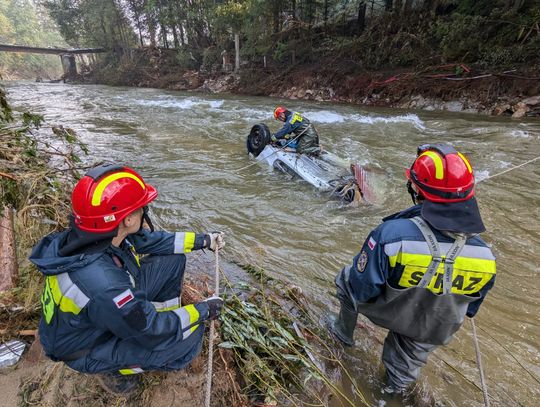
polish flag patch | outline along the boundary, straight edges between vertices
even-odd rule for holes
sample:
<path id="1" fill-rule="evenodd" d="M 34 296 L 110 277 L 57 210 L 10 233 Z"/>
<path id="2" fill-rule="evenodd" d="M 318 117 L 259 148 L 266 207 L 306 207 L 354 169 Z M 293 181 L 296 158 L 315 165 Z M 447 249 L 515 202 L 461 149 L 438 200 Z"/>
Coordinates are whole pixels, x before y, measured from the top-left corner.
<path id="1" fill-rule="evenodd" d="M 370 237 L 367 243 L 369 248 L 372 250 L 373 250 L 377 242 L 372 238 L 374 237 Z"/>
<path id="2" fill-rule="evenodd" d="M 116 305 L 119 309 L 129 302 L 134 299 L 134 296 L 130 289 L 128 289 L 124 291 L 124 292 L 113 298 L 113 300 Z"/>

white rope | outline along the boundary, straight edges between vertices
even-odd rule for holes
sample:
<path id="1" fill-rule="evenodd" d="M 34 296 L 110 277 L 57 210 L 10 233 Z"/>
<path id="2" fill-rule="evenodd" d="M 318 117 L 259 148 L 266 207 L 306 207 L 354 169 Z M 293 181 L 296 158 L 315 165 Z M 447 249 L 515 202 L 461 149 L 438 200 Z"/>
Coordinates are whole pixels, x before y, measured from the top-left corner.
<path id="1" fill-rule="evenodd" d="M 523 163 L 508 169 L 501 172 L 485 178 L 481 180 L 478 181 L 477 184 L 481 182 L 485 181 L 500 175 L 504 174 L 508 172 L 526 165 L 540 159 L 540 156 L 539 156 L 535 158 L 527 161 Z"/>
<path id="2" fill-rule="evenodd" d="M 210 324 L 209 342 L 208 351 L 208 372 L 206 386 L 205 403 L 205 407 L 210 407 L 211 389 L 212 382 L 213 360 L 213 342 L 215 330 L 215 324 L 213 319 Z M 215 255 L 215 296 L 219 296 L 219 249 L 216 244 Z"/>
<path id="3" fill-rule="evenodd" d="M 485 407 L 490 407 L 490 405 L 488 393 L 481 361 L 481 355 L 477 336 L 475 323 L 473 318 L 470 318 L 472 329 L 475 349 L 476 355 L 476 360 L 479 371 Z"/>
<path id="4" fill-rule="evenodd" d="M 282 151 L 291 143 L 297 139 L 304 134 L 304 132 L 308 130 L 312 125 L 313 124 L 309 124 L 301 133 L 289 141 L 282 147 L 278 149 L 266 157 L 267 158 L 280 151 Z M 254 165 L 258 164 L 258 162 L 255 162 L 248 165 L 237 170 L 236 171 L 238 172 L 248 168 Z"/>

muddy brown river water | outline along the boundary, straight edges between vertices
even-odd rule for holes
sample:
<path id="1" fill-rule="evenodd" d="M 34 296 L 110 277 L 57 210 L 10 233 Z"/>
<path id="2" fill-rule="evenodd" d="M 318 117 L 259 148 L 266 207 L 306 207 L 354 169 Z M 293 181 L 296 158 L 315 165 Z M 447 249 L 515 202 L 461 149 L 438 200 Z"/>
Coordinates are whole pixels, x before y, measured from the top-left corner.
<path id="1" fill-rule="evenodd" d="M 385 216 L 409 206 L 410 200 L 405 187 L 404 168 L 413 162 L 417 145 L 429 142 L 451 142 L 470 158 L 479 181 L 477 196 L 487 230 L 483 237 L 493 248 L 499 262 L 496 284 L 475 319 L 492 406 L 539 406 L 540 399 L 540 161 L 492 178 L 487 178 L 540 155 L 540 121 L 386 109 L 367 109 L 363 107 L 301 101 L 281 101 L 270 98 L 183 93 L 161 90 L 16 82 L 6 83 L 9 100 L 17 110 L 28 110 L 45 115 L 47 121 L 73 128 L 89 147 L 93 160 L 117 160 L 140 170 L 146 180 L 157 187 L 160 193 L 153 209 L 159 223 L 168 229 L 223 230 L 227 236 L 226 257 L 263 266 L 273 276 L 300 286 L 312 301 L 317 316 L 337 309 L 332 278 L 359 250 L 367 233 Z M 241 169 L 250 163 L 244 142 L 251 126 L 264 121 L 275 131 L 279 124 L 272 119 L 272 110 L 278 102 L 302 112 L 317 126 L 324 147 L 340 156 L 378 169 L 376 189 L 378 202 L 371 206 L 349 207 L 304 183 L 260 165 Z M 470 324 L 467 320 L 452 342 L 434 353 L 423 373 L 422 385 L 427 386 L 445 406 L 483 406 Z M 357 348 L 346 353 L 343 358 L 374 405 L 380 405 L 380 351 L 384 330 L 356 329 Z"/>

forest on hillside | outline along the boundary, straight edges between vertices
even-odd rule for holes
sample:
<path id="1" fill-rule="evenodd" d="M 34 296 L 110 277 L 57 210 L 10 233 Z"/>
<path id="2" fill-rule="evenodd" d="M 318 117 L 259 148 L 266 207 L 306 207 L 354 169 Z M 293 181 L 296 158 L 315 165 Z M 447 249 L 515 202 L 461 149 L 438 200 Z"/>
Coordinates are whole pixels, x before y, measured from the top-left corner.
<path id="1" fill-rule="evenodd" d="M 267 63 L 276 67 L 315 63 L 328 60 L 345 60 L 358 69 L 381 70 L 399 67 L 422 66 L 453 62 L 470 63 L 484 69 L 509 69 L 518 64 L 537 64 L 540 57 L 540 3 L 536 0 L 246 0 L 239 1 L 198 0 L 46 0 L 44 4 L 58 25 L 66 43 L 75 46 L 100 46 L 119 53 L 128 48 L 149 46 L 176 50 L 176 64 L 189 70 L 220 64 L 223 50 L 235 52 L 235 36 L 239 43 L 240 56 L 243 65 Z"/>
<path id="2" fill-rule="evenodd" d="M 56 26 L 43 4 L 29 0 L 0 0 L 0 44 L 33 46 L 38 47 L 60 47 L 66 45 Z M 40 76 L 47 78 L 58 78 L 62 74 L 62 70 L 59 57 L 52 55 L 26 54 L 0 52 L 0 77 L 7 79 L 24 77 L 33 78 Z"/>

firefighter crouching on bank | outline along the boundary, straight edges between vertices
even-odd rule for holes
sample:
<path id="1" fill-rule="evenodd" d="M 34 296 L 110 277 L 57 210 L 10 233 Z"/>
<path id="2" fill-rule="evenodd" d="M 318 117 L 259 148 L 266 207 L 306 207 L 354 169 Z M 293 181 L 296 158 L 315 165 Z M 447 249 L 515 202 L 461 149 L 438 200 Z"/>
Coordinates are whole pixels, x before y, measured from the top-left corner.
<path id="1" fill-rule="evenodd" d="M 421 367 L 426 364 L 429 353 L 439 346 L 449 343 L 454 333 L 461 327 L 465 316 L 474 317 L 487 293 L 494 285 L 496 269 L 495 258 L 490 249 L 478 234 L 485 231 L 475 197 L 475 181 L 472 168 L 467 158 L 448 144 L 420 145 L 415 162 L 407 172 L 408 188 L 415 206 L 383 219 L 383 223 L 371 232 L 350 266 L 345 267 L 336 277 L 337 293 L 341 306 L 339 316 L 331 326 L 331 330 L 344 345 L 354 346 L 353 334 L 359 311 L 376 324 L 389 330 L 384 343 L 382 360 L 386 369 L 387 393 L 401 393 L 419 377 Z"/>
<path id="2" fill-rule="evenodd" d="M 47 356 L 56 361 L 62 361 L 75 370 L 86 373 L 97 373 L 104 388 L 114 393 L 131 393 L 139 383 L 139 373 L 149 370 L 178 370 L 186 366 L 201 350 L 205 320 L 215 318 L 219 315 L 223 302 L 220 297 L 211 297 L 199 303 L 180 306 L 180 295 L 186 261 L 185 253 L 205 248 L 213 250 L 223 247 L 224 241 L 221 233 L 197 234 L 190 232 L 171 233 L 154 230 L 148 215 L 148 204 L 157 197 L 157 191 L 132 169 L 118 165 L 108 164 L 93 168 L 76 185 L 72 194 L 72 216 L 67 230 L 44 237 L 35 247 L 30 258 L 45 276 L 39 336 Z M 142 227 L 145 220 L 151 230 Z M 140 259 L 139 254 L 148 255 Z"/>

